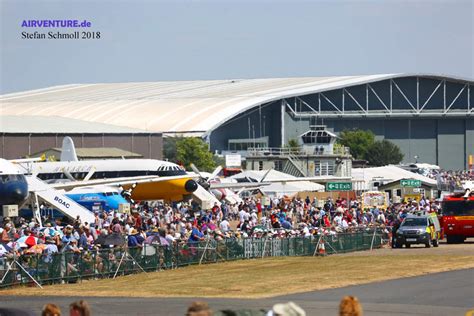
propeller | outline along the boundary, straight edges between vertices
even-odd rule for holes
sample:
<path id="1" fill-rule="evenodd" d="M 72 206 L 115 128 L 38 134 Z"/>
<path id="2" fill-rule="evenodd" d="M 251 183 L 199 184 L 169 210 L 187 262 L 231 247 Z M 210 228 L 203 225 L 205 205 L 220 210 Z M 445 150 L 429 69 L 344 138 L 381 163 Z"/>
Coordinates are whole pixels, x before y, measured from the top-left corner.
<path id="1" fill-rule="evenodd" d="M 192 163 L 190 165 L 192 170 L 202 178 L 204 178 L 196 166 Z"/>
<path id="2" fill-rule="evenodd" d="M 210 186 L 210 181 L 216 178 L 219 173 L 222 169 L 222 168 L 223 167 L 219 166 L 215 169 L 214 170 L 209 177 L 205 177 L 193 163 L 190 164 L 192 170 L 199 176 L 199 179 L 197 181 L 199 184 L 207 190 L 209 190 Z"/>
<path id="3" fill-rule="evenodd" d="M 135 188 L 137 185 L 137 183 L 133 183 L 129 189 L 127 190 L 124 189 L 122 185 L 119 185 L 119 187 L 121 191 L 120 193 L 122 197 L 123 197 L 132 204 L 136 203 L 135 202 L 132 198 L 132 193 Z"/>

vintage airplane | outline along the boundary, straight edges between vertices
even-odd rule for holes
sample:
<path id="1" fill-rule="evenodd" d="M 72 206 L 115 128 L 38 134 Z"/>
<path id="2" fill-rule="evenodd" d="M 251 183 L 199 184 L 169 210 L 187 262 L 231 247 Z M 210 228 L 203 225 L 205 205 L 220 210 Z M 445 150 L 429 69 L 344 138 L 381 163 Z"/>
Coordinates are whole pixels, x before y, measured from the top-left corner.
<path id="1" fill-rule="evenodd" d="M 9 161 L 4 159 L 0 159 L 0 206 L 7 205 L 21 205 L 28 197 L 29 193 L 28 189 L 28 185 L 25 177 L 18 169 L 14 164 Z"/>
<path id="2" fill-rule="evenodd" d="M 212 175 L 206 177 L 195 168 L 196 173 L 188 173 L 183 167 L 170 162 L 152 159 L 119 159 L 78 161 L 74 143 L 70 137 L 65 137 L 63 141 L 60 162 L 39 162 L 22 164 L 25 174 L 34 175 L 46 182 L 56 189 L 70 190 L 78 187 L 103 185 L 120 186 L 134 201 L 155 200 L 179 201 L 189 196 L 198 189 L 199 184 L 208 191 L 214 190 L 235 189 L 246 187 L 255 188 L 265 184 L 256 184 L 220 183 L 210 180 L 215 178 L 221 167 L 216 168 Z"/>
<path id="3" fill-rule="evenodd" d="M 108 212 L 113 210 L 128 211 L 130 208 L 130 203 L 133 203 L 122 190 L 118 187 L 106 186 L 98 186 L 94 187 L 78 187 L 68 191 L 65 195 L 80 205 L 81 205 L 91 211 L 99 211 L 103 210 Z"/>
<path id="4" fill-rule="evenodd" d="M 110 185 L 121 186 L 125 192 L 129 192 L 134 200 L 156 200 L 179 201 L 191 194 L 198 188 L 197 182 L 180 166 L 169 162 L 151 159 L 126 159 L 96 160 L 78 161 L 73 141 L 70 137 L 64 137 L 60 162 L 53 162 L 17 163 L 23 168 L 23 172 L 27 175 L 33 175 L 49 184 L 54 188 L 68 190 L 78 187 L 104 185 Z"/>

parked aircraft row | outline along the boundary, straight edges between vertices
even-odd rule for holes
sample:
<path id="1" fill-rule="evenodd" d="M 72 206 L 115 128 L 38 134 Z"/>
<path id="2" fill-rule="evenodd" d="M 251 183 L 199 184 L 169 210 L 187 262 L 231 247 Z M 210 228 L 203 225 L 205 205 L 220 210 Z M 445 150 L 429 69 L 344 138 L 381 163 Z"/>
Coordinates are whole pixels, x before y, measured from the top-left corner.
<path id="1" fill-rule="evenodd" d="M 215 201 L 234 196 L 234 201 L 240 199 L 234 191 L 260 188 L 272 182 L 281 182 L 321 180 L 310 178 L 297 178 L 293 180 L 286 179 L 269 181 L 265 180 L 266 174 L 260 179 L 220 179 L 216 176 L 222 168 L 218 167 L 212 174 L 201 172 L 193 166 L 194 172 L 188 172 L 180 166 L 171 162 L 149 159 L 130 159 L 96 160 L 78 161 L 72 138 L 66 137 L 63 141 L 61 161 L 55 162 L 40 162 L 35 159 L 23 159 L 8 161 L 0 158 L 0 205 L 16 204 L 21 206 L 27 200 L 29 191 L 33 193 L 37 201 L 38 196 L 47 202 L 58 207 L 76 208 L 68 216 L 85 214 L 79 207 L 71 206 L 75 202 L 90 209 L 101 201 L 103 208 L 117 209 L 117 205 L 134 201 L 153 200 L 181 201 L 192 194 L 203 193 L 211 195 Z"/>

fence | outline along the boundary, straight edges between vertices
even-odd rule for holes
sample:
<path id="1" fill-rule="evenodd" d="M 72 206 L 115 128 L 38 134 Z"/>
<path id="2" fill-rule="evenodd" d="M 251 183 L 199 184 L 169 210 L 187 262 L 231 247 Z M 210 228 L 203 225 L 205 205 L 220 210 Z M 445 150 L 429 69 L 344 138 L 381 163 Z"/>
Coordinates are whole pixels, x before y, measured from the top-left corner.
<path id="1" fill-rule="evenodd" d="M 69 282 L 76 282 L 87 279 L 107 278 L 144 271 L 153 271 L 176 268 L 194 264 L 268 257 L 293 256 L 312 256 L 317 253 L 321 245 L 325 246 L 327 254 L 357 251 L 381 247 L 385 237 L 379 228 L 353 233 L 340 233 L 334 236 L 317 236 L 306 238 L 300 237 L 280 239 L 263 238 L 255 239 L 228 239 L 220 241 L 212 240 L 196 243 L 182 243 L 171 246 L 147 245 L 142 248 L 134 248 L 120 247 L 75 253 L 64 253 L 33 255 L 23 255 L 17 258 L 0 258 L 0 288 L 36 282 L 40 284 L 49 284 Z"/>

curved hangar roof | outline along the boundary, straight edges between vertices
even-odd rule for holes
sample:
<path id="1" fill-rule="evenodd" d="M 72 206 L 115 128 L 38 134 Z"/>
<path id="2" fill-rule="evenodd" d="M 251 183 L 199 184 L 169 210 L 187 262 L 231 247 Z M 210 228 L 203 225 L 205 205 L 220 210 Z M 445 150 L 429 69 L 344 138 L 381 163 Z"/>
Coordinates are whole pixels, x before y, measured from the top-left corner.
<path id="1" fill-rule="evenodd" d="M 173 133 L 203 133 L 211 131 L 231 118 L 255 106 L 283 98 L 313 93 L 393 78 L 409 76 L 405 74 L 384 74 L 380 75 L 270 79 L 261 79 L 155 82 L 132 83 L 78 84 L 67 85 L 4 95 L 0 96 L 0 115 L 24 116 L 28 115 L 43 116 L 54 116 L 108 124 L 156 132 Z"/>

